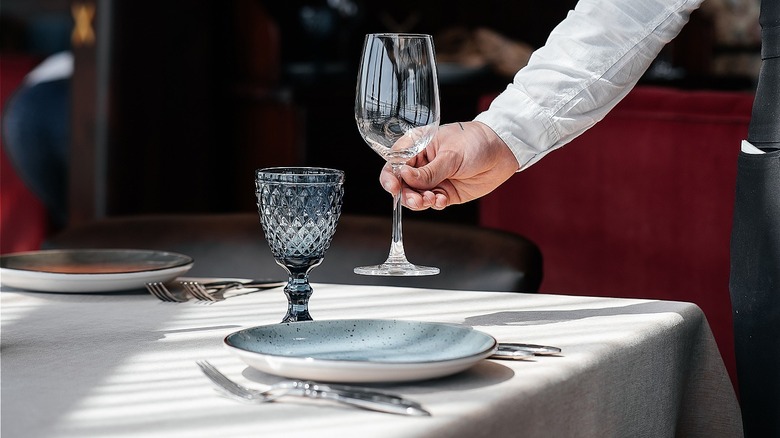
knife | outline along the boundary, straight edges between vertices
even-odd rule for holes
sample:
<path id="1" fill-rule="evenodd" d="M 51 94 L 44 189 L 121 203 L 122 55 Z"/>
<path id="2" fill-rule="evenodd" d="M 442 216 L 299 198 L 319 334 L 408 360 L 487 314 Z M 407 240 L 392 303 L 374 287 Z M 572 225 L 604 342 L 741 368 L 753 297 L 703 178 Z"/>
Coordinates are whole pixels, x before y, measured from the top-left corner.
<path id="1" fill-rule="evenodd" d="M 352 406 L 375 411 L 412 416 L 431 416 L 431 414 L 418 403 L 395 395 L 359 388 L 337 385 L 332 385 L 306 381 L 296 381 L 292 383 L 294 387 L 287 395 L 329 400 Z"/>

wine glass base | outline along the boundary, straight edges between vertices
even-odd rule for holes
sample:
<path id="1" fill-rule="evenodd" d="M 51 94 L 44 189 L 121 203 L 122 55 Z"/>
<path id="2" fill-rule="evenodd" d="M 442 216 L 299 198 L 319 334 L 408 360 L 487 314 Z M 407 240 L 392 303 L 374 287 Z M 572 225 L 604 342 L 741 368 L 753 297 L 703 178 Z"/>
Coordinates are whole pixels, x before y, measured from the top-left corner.
<path id="1" fill-rule="evenodd" d="M 387 276 L 423 276 L 436 275 L 440 272 L 439 268 L 415 265 L 409 262 L 401 263 L 390 263 L 386 262 L 379 265 L 356 267 L 354 269 L 354 273 L 362 275 Z"/>

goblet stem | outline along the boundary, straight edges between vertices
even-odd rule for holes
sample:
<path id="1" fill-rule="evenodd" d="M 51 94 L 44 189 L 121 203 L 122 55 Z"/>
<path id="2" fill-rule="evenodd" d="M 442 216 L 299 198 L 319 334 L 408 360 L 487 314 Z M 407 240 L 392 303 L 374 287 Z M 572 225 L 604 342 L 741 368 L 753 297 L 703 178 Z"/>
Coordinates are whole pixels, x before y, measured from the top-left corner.
<path id="1" fill-rule="evenodd" d="M 284 292 L 288 300 L 288 310 L 286 315 L 282 321 L 283 323 L 290 322 L 310 321 L 313 320 L 308 309 L 308 303 L 313 291 L 308 280 L 308 270 L 301 272 L 290 271 L 288 279 L 288 283 L 285 287 Z"/>

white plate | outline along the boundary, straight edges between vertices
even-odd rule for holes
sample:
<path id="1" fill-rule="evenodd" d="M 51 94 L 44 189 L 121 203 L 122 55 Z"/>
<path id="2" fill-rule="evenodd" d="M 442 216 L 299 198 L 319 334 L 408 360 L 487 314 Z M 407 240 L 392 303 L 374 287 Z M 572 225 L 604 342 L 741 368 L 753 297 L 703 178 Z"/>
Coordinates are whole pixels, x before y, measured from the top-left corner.
<path id="1" fill-rule="evenodd" d="M 177 253 L 146 250 L 118 249 L 75 249 L 73 250 L 49 250 L 14 253 L 0 256 L 0 280 L 4 285 L 32 291 L 80 293 L 117 291 L 143 288 L 146 282 L 168 281 L 190 270 L 193 264 L 193 258 Z"/>
<path id="2" fill-rule="evenodd" d="M 465 370 L 494 353 L 498 344 L 492 336 L 468 327 L 446 324 L 395 320 L 355 319 L 351 320 L 328 320 L 277 324 L 248 328 L 228 335 L 224 340 L 225 346 L 250 366 L 264 372 L 289 378 L 336 382 L 391 382 L 420 380 L 446 376 Z"/>

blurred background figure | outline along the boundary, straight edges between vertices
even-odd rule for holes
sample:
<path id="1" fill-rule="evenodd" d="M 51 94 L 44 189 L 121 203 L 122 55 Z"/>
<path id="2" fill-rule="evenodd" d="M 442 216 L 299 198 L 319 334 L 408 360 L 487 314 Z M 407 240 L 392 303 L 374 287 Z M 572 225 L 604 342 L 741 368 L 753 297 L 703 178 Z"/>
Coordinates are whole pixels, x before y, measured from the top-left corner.
<path id="1" fill-rule="evenodd" d="M 69 89 L 72 61 L 70 56 L 73 21 L 70 10 L 70 0 L 3 0 L 0 4 L 0 138 L 0 179 L 2 183 L 0 218 L 0 253 L 38 249 L 47 235 L 65 226 L 67 183 L 67 158 L 71 132 L 70 116 L 71 112 Z"/>
<path id="2" fill-rule="evenodd" d="M 55 229 L 63 228 L 67 221 L 67 176 L 70 134 L 70 79 L 73 69 L 73 58 L 71 52 L 65 51 L 53 55 L 47 58 L 26 76 L 22 84 L 14 93 L 5 107 L 2 121 L 4 150 L 25 185 L 45 204 L 51 226 Z"/>
<path id="3" fill-rule="evenodd" d="M 462 27 L 453 27 L 442 30 L 435 35 L 437 59 L 441 70 L 442 64 L 452 63 L 471 68 L 488 68 L 500 76 L 511 78 L 520 69 L 526 65 L 534 48 L 524 42 L 514 40 L 492 29 L 481 27 L 472 30 Z"/>

